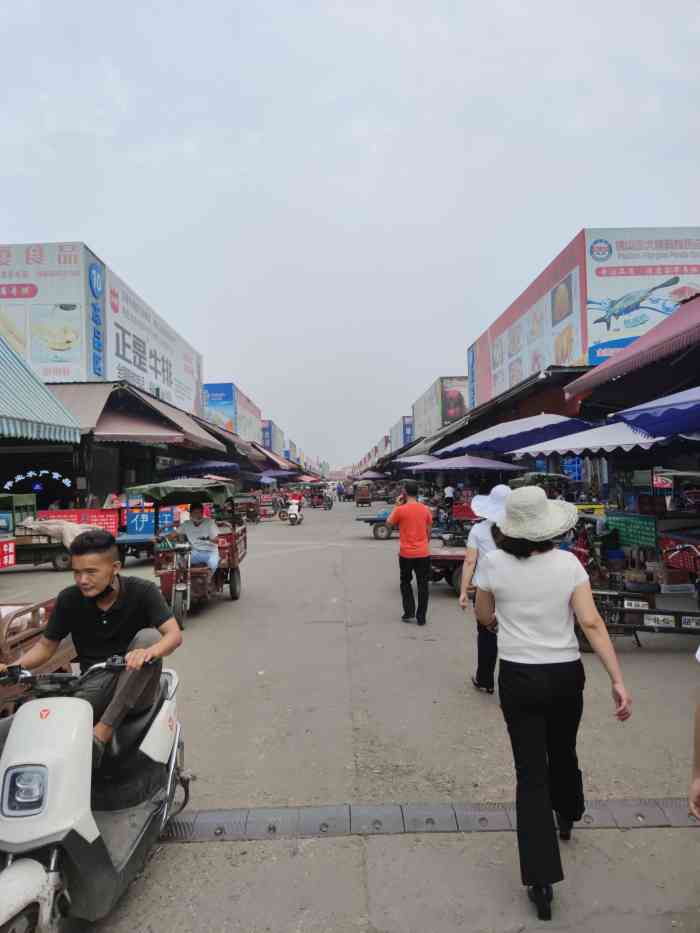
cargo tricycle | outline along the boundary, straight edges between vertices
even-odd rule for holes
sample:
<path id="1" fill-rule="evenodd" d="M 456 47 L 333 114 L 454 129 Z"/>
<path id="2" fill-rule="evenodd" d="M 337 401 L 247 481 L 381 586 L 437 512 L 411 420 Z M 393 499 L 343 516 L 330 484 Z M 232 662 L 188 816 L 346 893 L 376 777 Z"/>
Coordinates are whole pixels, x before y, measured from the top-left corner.
<path id="1" fill-rule="evenodd" d="M 234 527 L 229 522 L 217 521 L 218 529 L 219 566 L 213 573 L 208 566 L 193 566 L 191 562 L 191 547 L 188 543 L 161 538 L 156 545 L 154 570 L 159 579 L 161 591 L 180 627 L 184 629 L 187 616 L 191 609 L 226 591 L 232 600 L 239 600 L 241 593 L 241 580 L 240 565 L 247 552 L 247 532 L 245 527 Z M 129 488 L 126 492 L 153 500 L 156 507 L 186 502 L 190 505 L 213 503 L 215 515 L 233 495 L 233 489 L 227 483 L 193 479 L 182 479 Z"/>

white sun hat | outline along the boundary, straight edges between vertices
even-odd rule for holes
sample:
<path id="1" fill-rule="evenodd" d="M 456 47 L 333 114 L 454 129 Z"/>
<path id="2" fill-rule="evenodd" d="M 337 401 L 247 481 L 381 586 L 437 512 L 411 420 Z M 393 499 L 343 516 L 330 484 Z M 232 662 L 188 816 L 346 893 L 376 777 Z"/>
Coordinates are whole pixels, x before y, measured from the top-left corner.
<path id="1" fill-rule="evenodd" d="M 473 497 L 470 504 L 472 511 L 478 516 L 499 524 L 504 519 L 505 513 L 505 504 L 512 491 L 507 485 L 499 484 L 492 488 L 488 495 L 478 495 Z"/>
<path id="2" fill-rule="evenodd" d="M 564 534 L 578 523 L 578 511 L 574 504 L 557 500 L 549 500 L 542 488 L 534 486 L 515 489 L 505 502 L 505 517 L 498 525 L 501 532 L 508 537 L 524 539 L 535 542 L 546 541 Z"/>

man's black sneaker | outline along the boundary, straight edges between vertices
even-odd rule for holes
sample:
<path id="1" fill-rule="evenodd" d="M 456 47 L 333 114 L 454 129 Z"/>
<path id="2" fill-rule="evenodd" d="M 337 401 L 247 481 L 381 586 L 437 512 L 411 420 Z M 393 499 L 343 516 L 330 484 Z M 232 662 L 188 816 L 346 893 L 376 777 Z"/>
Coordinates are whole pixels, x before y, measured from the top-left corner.
<path id="1" fill-rule="evenodd" d="M 423 626 L 426 624 L 426 620 L 424 619 L 422 620 L 417 620 L 417 625 L 419 626 Z"/>
<path id="2" fill-rule="evenodd" d="M 404 622 L 409 622 L 413 621 L 415 617 L 413 616 L 405 614 L 401 616 L 401 620 Z"/>
<path id="3" fill-rule="evenodd" d="M 479 691 L 484 692 L 491 695 L 494 693 L 494 687 L 487 687 L 482 685 L 478 683 L 475 677 L 471 677 L 471 681 L 475 689 Z"/>

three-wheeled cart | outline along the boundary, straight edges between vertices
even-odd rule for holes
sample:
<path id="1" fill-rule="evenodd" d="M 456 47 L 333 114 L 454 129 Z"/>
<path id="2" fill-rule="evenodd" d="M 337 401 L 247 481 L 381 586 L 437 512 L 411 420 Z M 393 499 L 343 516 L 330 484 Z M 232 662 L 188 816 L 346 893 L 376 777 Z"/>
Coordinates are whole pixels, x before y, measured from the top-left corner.
<path id="1" fill-rule="evenodd" d="M 28 604 L 0 604 L 0 662 L 6 665 L 15 664 L 17 659 L 39 639 L 48 621 L 55 602 L 54 598 L 44 601 Z M 37 670 L 41 673 L 65 672 L 70 674 L 72 661 L 77 657 L 71 637 L 61 642 L 56 652 L 47 664 Z M 23 692 L 21 688 L 6 686 L 0 688 L 0 718 L 13 714 Z"/>
<path id="2" fill-rule="evenodd" d="M 232 600 L 239 600 L 241 593 L 241 580 L 240 565 L 247 552 L 247 531 L 245 527 L 235 527 L 227 522 L 217 522 L 218 529 L 219 566 L 214 573 L 206 566 L 192 566 L 191 561 L 191 546 L 187 543 L 176 543 L 166 539 L 157 542 L 154 567 L 164 597 L 173 610 L 173 615 L 183 629 L 188 612 L 195 606 L 203 604 L 226 589 Z M 212 503 L 216 509 L 221 509 L 232 496 L 234 491 L 228 483 L 194 479 L 177 479 L 127 489 L 129 495 L 139 495 L 154 502 L 156 511 L 162 506 L 182 503 L 195 504 Z"/>
<path id="3" fill-rule="evenodd" d="M 439 546 L 431 544 L 430 558 L 431 562 L 430 569 L 430 582 L 438 582 L 443 580 L 450 585 L 456 594 L 460 594 L 463 567 L 466 551 L 464 547 Z"/>

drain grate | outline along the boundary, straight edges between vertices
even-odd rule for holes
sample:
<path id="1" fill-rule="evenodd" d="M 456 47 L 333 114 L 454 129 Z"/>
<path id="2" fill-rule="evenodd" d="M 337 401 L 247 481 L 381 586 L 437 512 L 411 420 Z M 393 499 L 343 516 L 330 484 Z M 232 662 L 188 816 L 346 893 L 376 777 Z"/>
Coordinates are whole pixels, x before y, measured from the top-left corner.
<path id="1" fill-rule="evenodd" d="M 212 810 L 195 811 L 171 820 L 161 838 L 165 842 L 199 842 L 291 838 L 319 838 L 344 835 L 373 835 L 415 833 L 495 832 L 512 831 L 516 828 L 515 807 L 511 804 L 489 803 L 459 804 L 412 804 L 350 805 Z M 662 798 L 658 799 L 612 799 L 590 802 L 576 829 L 615 829 L 624 830 L 669 827 L 699 827 L 700 823 L 689 815 L 686 798 Z"/>

